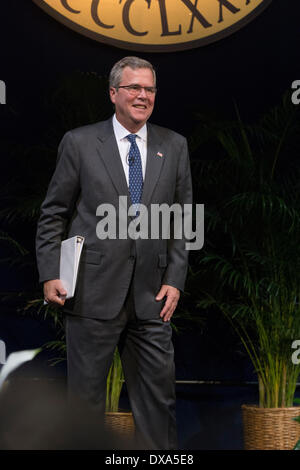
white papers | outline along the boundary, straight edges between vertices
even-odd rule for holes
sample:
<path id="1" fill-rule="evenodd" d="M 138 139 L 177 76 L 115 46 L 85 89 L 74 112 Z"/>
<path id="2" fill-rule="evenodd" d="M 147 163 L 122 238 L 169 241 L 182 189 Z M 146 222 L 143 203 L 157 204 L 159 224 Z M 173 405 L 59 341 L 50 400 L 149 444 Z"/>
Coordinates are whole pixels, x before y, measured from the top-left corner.
<path id="1" fill-rule="evenodd" d="M 84 241 L 84 237 L 80 236 L 75 236 L 65 240 L 61 244 L 60 267 L 60 279 L 63 285 L 67 292 L 66 299 L 68 299 L 74 296 L 80 259 L 81 254 Z"/>

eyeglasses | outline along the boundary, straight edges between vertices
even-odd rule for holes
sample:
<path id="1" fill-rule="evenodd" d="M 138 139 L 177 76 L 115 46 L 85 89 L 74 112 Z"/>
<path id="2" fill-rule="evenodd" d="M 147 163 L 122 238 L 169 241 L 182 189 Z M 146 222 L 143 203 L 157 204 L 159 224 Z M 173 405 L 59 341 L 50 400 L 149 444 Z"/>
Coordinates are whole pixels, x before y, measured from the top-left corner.
<path id="1" fill-rule="evenodd" d="M 141 92 L 143 88 L 147 96 L 151 96 L 155 94 L 157 92 L 157 88 L 155 87 L 144 87 L 137 84 L 131 84 L 133 85 L 119 86 L 117 87 L 126 89 L 129 93 L 130 95 L 135 96 L 136 96 L 141 93 Z"/>

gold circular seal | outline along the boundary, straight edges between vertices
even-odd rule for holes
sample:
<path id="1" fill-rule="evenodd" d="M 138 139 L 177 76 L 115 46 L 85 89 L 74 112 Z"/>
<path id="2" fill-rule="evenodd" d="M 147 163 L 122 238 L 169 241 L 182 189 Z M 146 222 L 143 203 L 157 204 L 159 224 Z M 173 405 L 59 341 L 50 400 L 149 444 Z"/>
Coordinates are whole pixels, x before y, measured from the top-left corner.
<path id="1" fill-rule="evenodd" d="M 201 46 L 218 40 L 241 28 L 266 8 L 273 0 L 32 0 L 46 12 L 70 28 L 97 41 L 130 50 L 149 52 L 159 52 L 185 50 Z"/>

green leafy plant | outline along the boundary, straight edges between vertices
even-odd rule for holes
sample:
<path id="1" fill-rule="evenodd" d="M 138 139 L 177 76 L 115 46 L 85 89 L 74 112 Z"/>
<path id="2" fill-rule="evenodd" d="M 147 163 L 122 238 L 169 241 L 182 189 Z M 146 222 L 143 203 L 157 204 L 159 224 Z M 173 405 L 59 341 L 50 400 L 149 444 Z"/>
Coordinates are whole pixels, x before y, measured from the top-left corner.
<path id="1" fill-rule="evenodd" d="M 106 411 L 115 412 L 119 411 L 119 400 L 124 379 L 124 376 L 121 361 L 118 350 L 116 347 L 114 354 L 113 361 L 108 375 L 107 382 L 106 405 Z"/>
<path id="2" fill-rule="evenodd" d="M 298 108 L 291 104 L 290 96 L 286 93 L 280 105 L 270 111 L 257 123 L 247 126 L 243 124 L 237 111 L 238 121 L 227 123 L 202 119 L 194 140 L 194 151 L 207 145 L 214 150 L 214 159 L 199 161 L 199 188 L 203 200 L 207 201 L 205 215 L 206 233 L 205 248 L 195 261 L 198 274 L 198 281 L 200 296 L 198 306 L 203 309 L 218 309 L 226 316 L 239 336 L 251 360 L 258 377 L 259 387 L 259 403 L 261 407 L 292 407 L 300 366 L 292 363 L 292 342 L 300 337 L 300 191 L 299 138 L 300 118 Z"/>

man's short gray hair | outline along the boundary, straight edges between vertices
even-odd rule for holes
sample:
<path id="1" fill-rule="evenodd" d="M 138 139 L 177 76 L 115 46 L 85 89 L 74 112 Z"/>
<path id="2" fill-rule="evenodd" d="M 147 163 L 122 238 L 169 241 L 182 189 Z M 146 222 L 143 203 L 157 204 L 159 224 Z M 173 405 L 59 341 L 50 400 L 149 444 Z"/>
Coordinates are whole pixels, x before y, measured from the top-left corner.
<path id="1" fill-rule="evenodd" d="M 129 56 L 123 58 L 114 65 L 110 73 L 109 80 L 109 86 L 117 89 L 121 82 L 123 70 L 125 67 L 129 67 L 134 70 L 142 68 L 146 68 L 151 70 L 153 75 L 154 81 L 154 86 L 156 86 L 156 74 L 154 69 L 151 63 L 143 59 L 133 56 Z"/>

